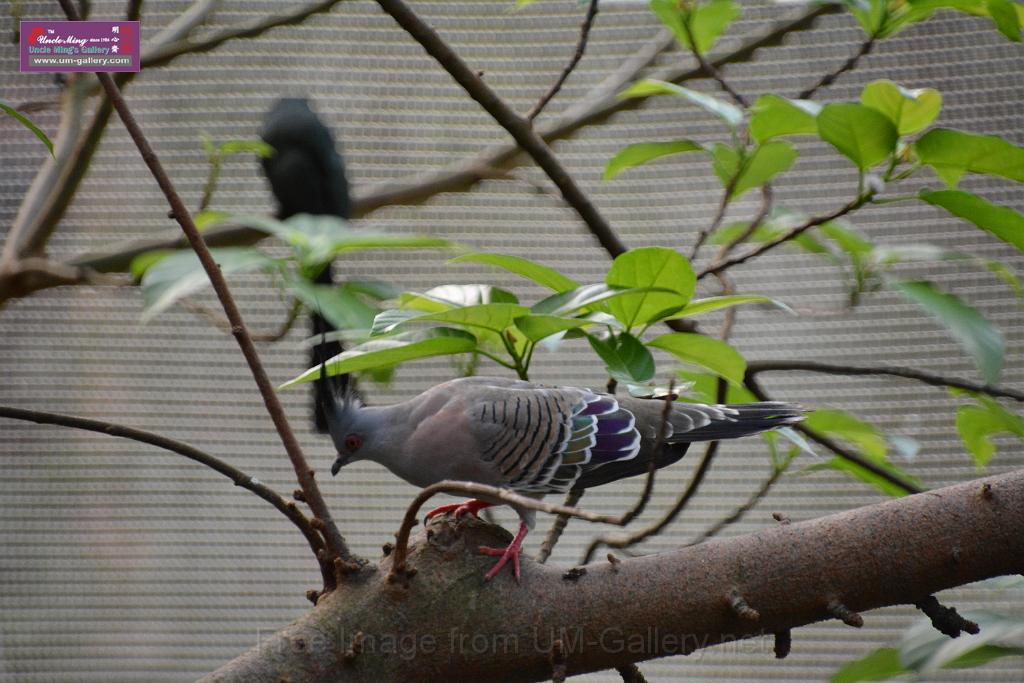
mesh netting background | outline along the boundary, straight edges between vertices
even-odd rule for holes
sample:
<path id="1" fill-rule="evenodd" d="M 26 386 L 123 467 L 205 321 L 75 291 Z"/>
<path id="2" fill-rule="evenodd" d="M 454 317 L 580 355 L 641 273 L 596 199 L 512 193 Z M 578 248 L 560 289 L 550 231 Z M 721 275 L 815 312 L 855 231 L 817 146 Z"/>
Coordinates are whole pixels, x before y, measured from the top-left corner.
<path id="1" fill-rule="evenodd" d="M 4 421 L 0 431 L 0 681 L 182 681 L 209 671 L 307 610 L 304 593 L 319 577 L 301 538 L 270 506 L 183 458 L 128 442 L 85 433 Z M 220 139 L 254 137 L 263 113 L 277 96 L 308 96 L 343 144 L 351 182 L 364 187 L 436 169 L 508 138 L 430 59 L 371 2 L 345 2 L 328 14 L 146 72 L 126 90 L 129 102 L 189 205 L 197 205 L 207 168 L 198 132 Z M 107 419 L 163 433 L 211 451 L 287 493 L 294 478 L 232 338 L 179 307 L 142 326 L 137 289 L 77 287 L 46 291 L 8 305 L 0 314 L 0 402 Z M 748 357 L 904 364 L 971 378 L 973 365 L 939 325 L 891 293 L 870 294 L 858 309 L 846 311 L 837 271 L 822 260 L 780 250 L 734 271 L 739 289 L 781 297 L 804 315 L 751 311 L 741 314 L 733 341 Z M 558 155 L 628 243 L 688 246 L 713 213 L 721 192 L 706 163 L 693 158 L 659 162 L 603 184 L 602 165 L 624 142 L 689 137 L 710 142 L 724 134 L 716 120 L 662 99 L 557 143 Z M 859 69 L 822 94 L 825 100 L 855 100 L 864 82 L 885 76 L 911 87 L 935 86 L 945 95 L 942 124 L 1022 141 L 1023 53 L 982 21 L 946 14 L 878 46 Z M 537 259 L 586 282 L 602 278 L 608 259 L 549 188 L 544 175 L 527 165 L 517 179 L 484 181 L 469 193 L 440 195 L 419 206 L 385 208 L 360 222 L 388 231 L 442 235 L 474 247 Z M 552 81 L 573 49 L 583 9 L 573 2 L 541 2 L 521 13 L 508 13 L 511 1 L 415 2 L 415 6 L 518 111 L 525 111 Z M 898 381 L 776 373 L 763 379 L 773 395 L 810 406 L 847 408 L 893 434 L 918 439 L 922 452 L 904 466 L 933 487 L 976 475 L 953 429 L 953 402 L 940 390 Z M 649 681 L 825 680 L 844 662 L 894 640 L 918 615 L 895 607 L 870 613 L 861 631 L 827 623 L 797 630 L 790 658 L 775 662 L 768 639 L 643 664 Z M 68 258 L 119 241 L 167 232 L 166 204 L 116 119 L 107 132 L 87 178 L 50 246 L 51 256 Z M 798 92 L 853 53 L 862 34 L 848 16 L 831 16 L 727 72 L 742 93 Z M 360 462 L 321 484 L 355 551 L 376 558 L 414 491 L 377 466 Z M 703 489 L 674 527 L 642 548 L 653 552 L 689 541 L 754 491 L 769 472 L 768 457 L 758 439 L 724 447 Z M 929 208 L 903 205 L 863 210 L 853 222 L 874 240 L 893 244 L 925 241 L 1024 266 L 1010 248 Z M 541 121 L 577 101 L 658 31 L 644 6 L 622 2 L 601 10 L 586 57 Z M 407 290 L 447 283 L 498 282 L 532 302 L 542 293 L 508 277 L 422 253 L 369 253 L 341 260 L 337 270 L 353 277 L 386 279 Z M 1007 386 L 1024 382 L 1022 311 L 1010 290 L 966 261 L 904 269 L 954 289 L 996 323 L 1007 337 Z M 763 528 L 777 509 L 798 520 L 877 501 L 879 494 L 834 472 L 787 477 L 728 535 Z M 833 209 L 852 194 L 850 166 L 825 146 L 801 143 L 802 157 L 776 190 L 778 205 L 816 213 Z M 6 231 L 43 155 L 38 141 L 6 122 L 0 124 L 0 226 Z M 214 204 L 220 210 L 270 213 L 273 201 L 251 157 L 228 161 Z M 589 349 L 571 345 L 535 359 L 535 380 L 603 386 L 602 372 Z M 272 329 L 286 316 L 287 304 L 264 278 L 231 279 L 247 320 L 256 331 Z M 7 39 L 0 51 L 0 96 L 10 102 L 58 99 L 53 77 L 18 74 L 16 48 Z M 404 366 L 390 387 L 369 387 L 372 402 L 390 402 L 451 376 L 452 365 L 441 359 Z M 272 379 L 283 382 L 304 366 L 303 327 L 262 351 Z M 305 391 L 283 394 L 308 456 L 325 473 L 333 457 L 326 440 L 310 433 Z M 238 25 L 281 9 L 282 2 L 224 1 L 201 33 Z M 697 457 L 660 474 L 645 520 L 662 514 L 688 480 Z M 800 10 L 755 2 L 720 47 Z M 590 493 L 585 503 L 597 510 L 619 510 L 633 502 L 641 482 L 629 481 Z M 969 586 L 947 596 L 960 609 L 1013 605 L 1005 593 Z M 190 3 L 164 0 L 144 6 L 144 42 Z M 965 184 L 997 202 L 1024 209 L 1021 192 L 1005 183 L 971 178 Z M 594 530 L 574 521 L 552 561 L 576 562 Z M 973 681 L 1023 681 L 1018 658 L 970 672 Z M 1024 466 L 1021 448 L 998 454 L 992 473 Z M 24 17 L 56 17 L 53 3 L 20 2 Z M 94 2 L 93 18 L 120 16 L 120 2 Z M 738 220 L 757 210 L 752 192 L 729 213 Z M 54 108 L 33 116 L 52 133 L 58 116 Z M 11 18 L 3 16 L 0 35 L 12 35 Z M 963 680 L 963 672 L 937 675 L 934 680 Z M 686 59 L 673 51 L 660 64 Z"/>

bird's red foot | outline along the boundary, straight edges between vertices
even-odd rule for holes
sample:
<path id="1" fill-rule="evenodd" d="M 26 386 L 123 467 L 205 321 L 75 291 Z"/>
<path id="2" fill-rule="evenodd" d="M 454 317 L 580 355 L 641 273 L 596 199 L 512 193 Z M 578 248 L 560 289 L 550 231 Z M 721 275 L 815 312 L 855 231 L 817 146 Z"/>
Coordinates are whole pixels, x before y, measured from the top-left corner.
<path id="1" fill-rule="evenodd" d="M 510 544 L 505 548 L 495 548 L 481 545 L 478 550 L 481 554 L 500 557 L 499 560 L 485 576 L 485 581 L 491 581 L 511 559 L 514 577 L 517 583 L 520 581 L 520 561 L 519 557 L 523 541 L 529 530 L 527 526 L 521 522 L 518 532 Z"/>
<path id="2" fill-rule="evenodd" d="M 451 512 L 454 512 L 456 517 L 461 517 L 467 514 L 477 515 L 480 510 L 492 506 L 492 503 L 487 502 L 476 499 L 471 499 L 466 501 L 440 506 L 428 512 L 425 518 L 428 520 L 438 515 Z"/>

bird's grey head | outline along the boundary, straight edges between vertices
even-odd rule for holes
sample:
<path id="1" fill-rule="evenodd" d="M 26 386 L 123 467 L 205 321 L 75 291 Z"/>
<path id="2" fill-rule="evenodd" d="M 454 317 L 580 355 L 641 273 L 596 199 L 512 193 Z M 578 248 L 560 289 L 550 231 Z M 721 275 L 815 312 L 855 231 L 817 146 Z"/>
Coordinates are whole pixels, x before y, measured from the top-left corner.
<path id="1" fill-rule="evenodd" d="M 331 468 L 332 475 L 337 475 L 340 468 L 349 463 L 364 457 L 366 444 L 368 438 L 367 427 L 363 418 L 365 411 L 359 398 L 352 392 L 339 393 L 332 388 L 326 392 L 324 411 L 330 435 L 337 451 L 337 456 Z"/>

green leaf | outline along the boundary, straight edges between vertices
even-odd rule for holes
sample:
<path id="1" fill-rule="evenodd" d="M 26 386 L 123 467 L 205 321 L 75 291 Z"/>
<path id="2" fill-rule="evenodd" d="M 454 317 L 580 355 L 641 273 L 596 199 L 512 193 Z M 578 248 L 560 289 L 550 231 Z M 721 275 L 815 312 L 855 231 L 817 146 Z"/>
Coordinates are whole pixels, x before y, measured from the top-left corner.
<path id="1" fill-rule="evenodd" d="M 649 350 L 635 337 L 625 331 L 605 339 L 600 339 L 592 335 L 586 335 L 592 348 L 604 362 L 609 376 L 624 384 L 642 384 L 649 381 L 653 378 L 655 370 L 654 360 Z"/>
<path id="2" fill-rule="evenodd" d="M 865 86 L 861 95 L 862 104 L 884 114 L 897 128 L 899 135 L 905 135 L 922 130 L 932 123 L 938 116 L 942 103 L 942 97 L 938 91 L 928 88 L 911 90 L 903 88 L 892 81 L 883 79 L 874 81 Z"/>
<path id="3" fill-rule="evenodd" d="M 476 262 L 495 266 L 523 277 L 557 292 L 562 292 L 578 287 L 579 283 L 553 269 L 519 257 L 490 253 L 471 253 L 451 259 L 448 263 Z"/>
<path id="4" fill-rule="evenodd" d="M 741 13 L 740 8 L 730 0 L 713 0 L 700 4 L 694 3 L 685 8 L 676 0 L 651 0 L 650 5 L 653 12 L 674 35 L 682 47 L 704 54 L 713 46 L 719 36 Z M 686 28 L 688 22 L 689 32 Z M 692 33 L 693 42 L 690 38 Z"/>
<path id="5" fill-rule="evenodd" d="M 735 148 L 719 143 L 713 148 L 714 167 L 716 174 L 725 186 L 733 185 L 729 198 L 736 199 L 749 190 L 764 185 L 776 175 L 789 169 L 799 154 L 789 143 L 781 141 L 771 141 L 761 145 L 745 158 L 741 159 L 739 153 Z M 732 181 L 738 172 L 738 178 Z"/>
<path id="6" fill-rule="evenodd" d="M 54 157 L 53 143 L 44 131 L 37 126 L 32 120 L 20 112 L 15 107 L 4 100 L 0 99 L 0 110 L 4 111 L 7 115 L 15 119 L 23 126 L 35 135 L 47 148 L 51 157 Z"/>
<path id="7" fill-rule="evenodd" d="M 826 105 L 817 118 L 818 131 L 821 138 L 832 145 L 841 153 L 848 158 L 861 170 L 866 170 L 887 159 L 894 150 L 898 139 L 897 127 L 883 114 L 873 109 L 859 104 L 839 103 Z"/>
<path id="8" fill-rule="evenodd" d="M 875 427 L 844 411 L 838 410 L 817 410 L 808 414 L 805 421 L 805 427 L 829 436 L 839 438 L 853 445 L 867 456 L 876 461 L 881 461 L 885 459 L 887 450 L 887 445 L 884 435 Z"/>
<path id="9" fill-rule="evenodd" d="M 768 297 L 757 295 L 732 295 L 711 297 L 690 301 L 683 309 L 672 316 L 674 318 L 688 317 L 747 303 L 768 303 L 787 308 L 782 304 Z"/>
<path id="10" fill-rule="evenodd" d="M 808 414 L 805 424 L 808 428 L 827 436 L 839 439 L 852 445 L 861 453 L 878 467 L 906 481 L 917 483 L 917 480 L 889 461 L 886 456 L 887 442 L 883 434 L 875 427 L 844 411 L 836 410 L 819 410 Z M 808 472 L 827 468 L 843 472 L 871 486 L 888 495 L 895 497 L 906 495 L 906 491 L 888 480 L 856 463 L 836 456 L 829 461 L 807 467 Z"/>
<path id="11" fill-rule="evenodd" d="M 888 0 L 840 0 L 841 4 L 845 6 L 856 19 L 868 36 L 881 37 L 885 21 L 888 15 Z"/>
<path id="12" fill-rule="evenodd" d="M 418 235 L 401 235 L 352 229 L 346 220 L 334 216 L 324 215 L 298 214 L 284 221 L 280 221 L 262 216 L 228 216 L 230 220 L 277 237 L 291 246 L 304 264 L 322 264 L 341 254 L 362 250 L 404 248 L 454 248 L 455 244 L 444 239 Z"/>
<path id="13" fill-rule="evenodd" d="M 544 315 L 530 314 L 516 318 L 514 322 L 516 327 L 533 343 L 563 331 L 580 328 L 595 324 L 594 321 L 583 318 L 575 318 L 551 315 Z"/>
<path id="14" fill-rule="evenodd" d="M 830 683 L 858 683 L 864 681 L 874 681 L 887 680 L 911 672 L 900 663 L 899 652 L 896 648 L 887 647 L 875 650 L 861 658 L 847 663 L 831 677 Z"/>
<path id="15" fill-rule="evenodd" d="M 160 261 L 169 256 L 178 252 L 178 250 L 170 249 L 159 249 L 145 252 L 133 258 L 129 266 L 129 270 L 136 281 L 140 280 L 147 270 Z"/>
<path id="16" fill-rule="evenodd" d="M 618 297 L 608 302 L 608 309 L 628 330 L 655 322 L 681 309 L 689 300 L 695 290 L 696 277 L 687 259 L 674 250 L 661 247 L 647 247 L 628 251 L 615 258 L 606 278 L 606 284 L 611 287 L 624 288 L 656 288 L 669 291 L 650 291 Z"/>
<path id="17" fill-rule="evenodd" d="M 965 446 L 971 454 L 976 466 L 979 470 L 983 469 L 995 454 L 996 446 L 991 437 L 1001 434 L 1010 434 L 1024 440 L 1024 418 L 1009 412 L 993 399 L 985 396 L 978 396 L 979 405 L 963 405 L 958 408 L 956 416 L 956 426 Z"/>
<path id="18" fill-rule="evenodd" d="M 493 303 L 505 303 L 518 304 L 518 299 L 511 292 L 491 285 L 471 284 L 469 285 L 442 285 L 431 289 L 424 293 L 404 292 L 399 297 L 399 304 L 401 308 L 432 312 L 444 311 L 454 307 Z"/>
<path id="19" fill-rule="evenodd" d="M 470 352 L 476 349 L 477 343 L 473 336 L 463 331 L 446 328 L 435 328 L 408 341 L 399 339 L 385 339 L 368 341 L 327 361 L 328 376 L 389 367 L 416 359 Z M 284 389 L 299 384 L 319 379 L 321 367 L 317 365 L 278 387 Z"/>
<path id="20" fill-rule="evenodd" d="M 756 142 L 762 143 L 774 137 L 789 135 L 817 135 L 818 131 L 816 118 L 822 109 L 821 105 L 809 100 L 792 100 L 775 95 L 766 95 L 761 97 L 754 103 L 749 127 L 751 135 Z"/>
<path id="21" fill-rule="evenodd" d="M 1011 208 L 994 204 L 972 193 L 956 190 L 947 190 L 943 191 L 925 192 L 920 193 L 921 199 L 928 203 L 942 208 L 955 216 L 962 218 L 1014 247 L 1019 251 L 1024 251 L 1024 216 Z"/>
<path id="22" fill-rule="evenodd" d="M 275 155 L 276 151 L 272 146 L 261 140 L 246 140 L 238 139 L 236 140 L 228 140 L 220 144 L 218 148 L 221 154 L 226 156 L 245 152 L 252 153 L 262 158 L 269 158 Z"/>
<path id="23" fill-rule="evenodd" d="M 190 251 L 181 251 L 167 256 L 148 268 L 142 278 L 141 285 L 144 304 L 142 319 L 145 323 L 168 308 L 175 302 L 210 285 L 210 281 L 195 253 Z M 210 248 L 211 254 L 225 276 L 235 273 L 275 267 L 277 263 L 256 249 L 243 247 Z"/>
<path id="24" fill-rule="evenodd" d="M 620 98 L 643 97 L 658 95 L 670 95 L 682 98 L 702 108 L 706 111 L 722 119 L 732 128 L 738 127 L 743 122 L 743 111 L 738 107 L 709 95 L 668 82 L 651 79 L 642 79 L 619 95 Z"/>
<path id="25" fill-rule="evenodd" d="M 954 337 L 972 357 L 982 377 L 987 384 L 994 384 L 998 381 L 1004 362 L 1004 342 L 1000 332 L 975 309 L 969 306 L 954 295 L 941 292 L 930 283 L 921 281 L 897 281 L 891 283 L 894 288 L 919 305 L 945 325 Z"/>
<path id="26" fill-rule="evenodd" d="M 227 212 L 207 209 L 199 212 L 193 215 L 193 221 L 196 227 L 199 232 L 204 232 L 210 228 L 225 223 L 231 219 L 231 215 Z"/>
<path id="27" fill-rule="evenodd" d="M 870 253 L 875 249 L 874 244 L 867 240 L 851 227 L 836 219 L 821 226 L 820 231 L 832 240 L 844 251 L 853 257 L 861 257 Z"/>
<path id="28" fill-rule="evenodd" d="M 707 53 L 714 45 L 718 38 L 728 27 L 731 23 L 741 15 L 742 11 L 739 5 L 729 0 L 712 0 L 696 7 L 691 18 L 690 28 L 696 43 L 696 51 L 702 54 Z"/>
<path id="29" fill-rule="evenodd" d="M 921 162 L 932 167 L 949 187 L 955 188 L 961 177 L 967 172 L 1002 177 L 1019 182 L 1024 182 L 1024 149 L 995 136 L 978 135 L 952 129 L 938 128 L 929 131 L 914 143 L 914 149 Z"/>
<path id="30" fill-rule="evenodd" d="M 695 151 L 703 151 L 703 147 L 699 144 L 687 139 L 682 139 L 665 142 L 631 144 L 619 151 L 607 164 L 603 176 L 603 180 L 607 181 L 612 179 L 627 169 L 642 165 L 652 160 L 671 155 Z"/>
<path id="31" fill-rule="evenodd" d="M 622 297 L 631 297 L 652 292 L 670 295 L 678 295 L 675 291 L 670 289 L 646 287 L 638 288 L 625 288 L 615 287 L 602 283 L 581 286 L 575 289 L 552 295 L 531 306 L 531 313 L 566 316 L 582 309 L 591 310 L 596 304 L 613 300 Z"/>
<path id="32" fill-rule="evenodd" d="M 1016 42 L 1021 42 L 1021 20 L 1016 3 L 1011 0 L 987 0 L 986 4 L 989 15 L 999 31 L 1010 40 Z"/>
<path id="33" fill-rule="evenodd" d="M 724 342 L 703 335 L 690 333 L 669 333 L 651 340 L 647 345 L 666 351 L 682 361 L 711 371 L 734 385 L 741 386 L 746 370 L 746 361 L 736 350 Z"/>
<path id="34" fill-rule="evenodd" d="M 287 280 L 288 291 L 305 305 L 309 310 L 318 312 L 338 330 L 369 330 L 378 311 L 364 302 L 346 285 L 335 286 L 316 284 L 302 278 L 294 277 Z"/>
<path id="35" fill-rule="evenodd" d="M 409 319 L 404 322 L 413 322 L 430 321 L 481 329 L 500 334 L 513 324 L 514 320 L 529 313 L 529 308 L 517 304 L 507 303 L 488 303 L 454 308 L 444 311 L 424 314 Z"/>

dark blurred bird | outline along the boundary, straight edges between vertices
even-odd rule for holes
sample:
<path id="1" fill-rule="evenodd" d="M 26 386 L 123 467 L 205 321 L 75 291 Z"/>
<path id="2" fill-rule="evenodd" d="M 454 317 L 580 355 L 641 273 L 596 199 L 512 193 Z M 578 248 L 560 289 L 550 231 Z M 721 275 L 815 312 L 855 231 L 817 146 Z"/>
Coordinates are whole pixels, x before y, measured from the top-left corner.
<path id="1" fill-rule="evenodd" d="M 285 98 L 277 101 L 266 114 L 259 136 L 275 149 L 275 154 L 262 160 L 263 171 L 278 202 L 277 218 L 283 220 L 300 213 L 337 216 L 346 219 L 351 217 L 351 200 L 343 160 L 330 129 L 319 118 L 304 98 Z M 318 382 L 313 389 L 315 395 L 314 416 L 317 432 L 327 433 L 327 424 L 323 410 L 323 387 Z M 340 342 L 332 341 L 314 347 L 311 360 L 314 365 L 343 351 Z M 312 333 L 317 336 L 335 330 L 333 326 L 318 313 L 312 315 Z M 320 284 L 333 284 L 331 263 L 327 263 L 314 280 Z M 335 380 L 335 390 L 347 391 L 351 377 L 339 375 Z"/>

